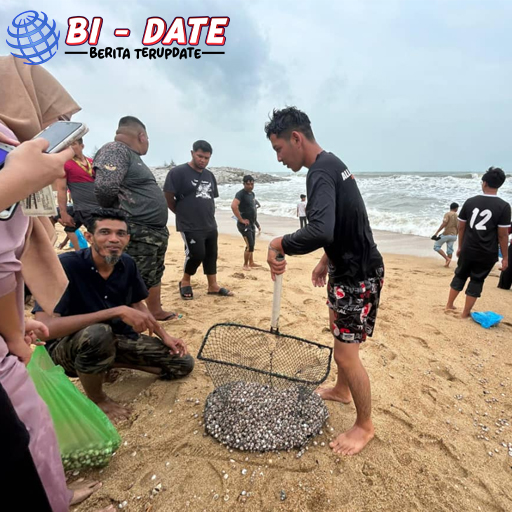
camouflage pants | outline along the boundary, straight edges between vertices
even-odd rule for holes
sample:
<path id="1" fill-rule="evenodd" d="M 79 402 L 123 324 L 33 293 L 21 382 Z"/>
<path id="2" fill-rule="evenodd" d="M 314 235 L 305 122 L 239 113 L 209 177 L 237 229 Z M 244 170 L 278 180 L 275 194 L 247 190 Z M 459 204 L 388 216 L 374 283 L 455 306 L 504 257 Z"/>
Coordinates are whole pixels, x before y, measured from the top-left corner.
<path id="1" fill-rule="evenodd" d="M 76 377 L 78 372 L 86 374 L 96 374 L 105 372 L 115 364 L 119 365 L 160 368 L 161 370 L 160 378 L 167 380 L 177 379 L 188 375 L 194 367 L 194 359 L 189 354 L 183 357 L 171 355 L 169 349 L 157 338 L 141 334 L 136 340 L 120 335 L 115 335 L 108 324 L 94 324 L 66 337 L 61 338 L 49 347 L 49 353 L 55 363 L 62 366 L 68 376 Z"/>
<path id="2" fill-rule="evenodd" d="M 125 250 L 134 260 L 145 284 L 148 289 L 160 285 L 165 268 L 165 256 L 168 244 L 169 233 L 167 227 L 159 228 L 153 228 L 136 224 L 129 224 L 130 241 Z"/>

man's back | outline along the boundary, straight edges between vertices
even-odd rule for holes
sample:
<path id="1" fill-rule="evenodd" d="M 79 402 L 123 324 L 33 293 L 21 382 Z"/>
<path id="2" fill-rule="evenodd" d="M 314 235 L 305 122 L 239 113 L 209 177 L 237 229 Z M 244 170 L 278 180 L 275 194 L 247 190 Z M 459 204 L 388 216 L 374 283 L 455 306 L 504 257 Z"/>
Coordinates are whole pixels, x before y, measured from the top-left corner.
<path id="1" fill-rule="evenodd" d="M 458 221 L 458 217 L 457 212 L 453 211 L 449 211 L 444 215 L 443 222 L 447 223 L 444 229 L 443 234 L 445 236 L 453 235 L 457 235 L 458 231 L 457 223 Z"/>
<path id="2" fill-rule="evenodd" d="M 465 229 L 461 251 L 462 256 L 476 259 L 481 258 L 498 259 L 498 227 L 506 227 L 510 226 L 510 205 L 505 201 L 496 195 L 481 194 L 468 199 L 464 204 L 459 215 L 459 219 L 465 223 Z"/>
<path id="3" fill-rule="evenodd" d="M 125 144 L 120 142 L 111 142 L 106 144 L 99 150 L 94 159 L 93 166 L 96 172 L 96 185 L 95 190 L 97 199 L 101 206 L 110 207 L 117 207 L 125 212 L 130 217 L 128 222 L 156 228 L 165 227 L 167 223 L 168 213 L 167 205 L 162 191 L 158 185 L 154 176 L 150 170 L 144 163 L 139 155 Z"/>

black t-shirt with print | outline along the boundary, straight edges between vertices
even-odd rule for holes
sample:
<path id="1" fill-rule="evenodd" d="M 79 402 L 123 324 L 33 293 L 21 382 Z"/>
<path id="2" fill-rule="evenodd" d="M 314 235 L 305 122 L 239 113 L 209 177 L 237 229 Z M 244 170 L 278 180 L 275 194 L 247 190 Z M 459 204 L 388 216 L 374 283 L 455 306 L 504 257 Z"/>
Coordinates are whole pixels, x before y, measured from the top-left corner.
<path id="1" fill-rule="evenodd" d="M 459 214 L 458 219 L 466 224 L 461 249 L 461 255 L 475 259 L 486 258 L 494 261 L 498 261 L 498 227 L 508 228 L 511 224 L 511 207 L 508 203 L 496 195 L 491 195 L 481 194 L 466 200 Z"/>
<path id="2" fill-rule="evenodd" d="M 256 201 L 254 192 L 248 192 L 244 189 L 240 189 L 234 197 L 240 201 L 239 208 L 240 213 L 243 219 L 247 219 L 254 225 L 257 216 L 256 207 Z"/>
<path id="3" fill-rule="evenodd" d="M 329 273 L 331 281 L 338 282 L 357 283 L 370 277 L 377 268 L 383 265 L 383 261 L 375 243 L 364 203 L 354 177 L 343 162 L 333 154 L 322 151 L 308 171 L 306 183 L 308 201 L 306 209 L 309 224 L 292 234 L 285 235 L 282 241 L 283 251 L 289 255 L 306 254 L 323 247 L 329 259 Z"/>
<path id="4" fill-rule="evenodd" d="M 188 163 L 177 166 L 169 171 L 164 184 L 164 192 L 174 193 L 176 200 L 176 229 L 181 232 L 202 231 L 210 231 L 218 229 L 215 218 L 215 204 L 214 199 L 219 196 L 216 179 L 212 172 L 205 168 L 202 172 L 195 171 Z"/>

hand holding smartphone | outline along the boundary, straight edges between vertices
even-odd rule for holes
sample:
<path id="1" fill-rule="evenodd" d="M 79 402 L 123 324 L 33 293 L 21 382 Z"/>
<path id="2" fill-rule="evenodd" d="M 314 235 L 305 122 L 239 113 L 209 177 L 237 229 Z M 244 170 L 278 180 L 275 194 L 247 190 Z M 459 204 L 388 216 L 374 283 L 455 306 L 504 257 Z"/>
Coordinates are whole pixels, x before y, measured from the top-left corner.
<path id="1" fill-rule="evenodd" d="M 0 169 L 4 191 L 10 190 L 11 196 L 15 201 L 25 198 L 22 205 L 25 214 L 32 216 L 42 215 L 47 216 L 56 214 L 56 207 L 52 189 L 49 185 L 57 179 L 65 176 L 64 169 L 65 162 L 75 156 L 71 148 L 64 149 L 87 133 L 87 128 L 83 123 L 67 122 L 60 121 L 48 127 L 31 140 L 21 144 L 17 148 L 4 144 L 0 144 Z M 7 220 L 12 217 L 17 206 L 17 202 L 0 213 L 0 220 Z M 7 161 L 8 165 L 6 169 L 2 170 L 3 164 Z"/>

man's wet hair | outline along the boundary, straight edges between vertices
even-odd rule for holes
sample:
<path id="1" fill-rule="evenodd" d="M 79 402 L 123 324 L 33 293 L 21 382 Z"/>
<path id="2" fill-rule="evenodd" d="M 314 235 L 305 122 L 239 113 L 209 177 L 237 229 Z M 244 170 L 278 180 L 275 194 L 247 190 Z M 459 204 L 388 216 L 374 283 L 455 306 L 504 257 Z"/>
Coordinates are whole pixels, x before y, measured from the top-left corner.
<path id="1" fill-rule="evenodd" d="M 192 148 L 194 152 L 201 150 L 203 152 L 212 154 L 213 152 L 212 146 L 206 141 L 204 140 L 198 140 L 193 143 L 193 147 Z"/>
<path id="2" fill-rule="evenodd" d="M 124 127 L 141 127 L 145 132 L 146 130 L 146 126 L 137 118 L 133 116 L 126 116 L 124 117 L 123 117 L 119 120 L 118 129 Z"/>
<path id="3" fill-rule="evenodd" d="M 459 208 L 459 204 L 455 202 L 454 202 L 450 204 L 450 210 L 454 210 Z"/>
<path id="4" fill-rule="evenodd" d="M 295 107 L 291 106 L 280 110 L 274 109 L 269 121 L 265 125 L 265 132 L 268 139 L 273 134 L 281 138 L 286 138 L 288 139 L 293 131 L 301 132 L 308 140 L 313 141 L 315 140 L 311 125 L 310 119 L 306 114 Z"/>
<path id="5" fill-rule="evenodd" d="M 306 197 L 306 195 L 305 194 L 301 194 L 300 197 L 301 199 L 305 199 Z"/>
<path id="6" fill-rule="evenodd" d="M 501 187 L 506 180 L 506 176 L 504 172 L 501 168 L 490 167 L 485 173 L 482 177 L 482 181 L 487 183 L 487 185 L 491 188 L 497 189 Z"/>
<path id="7" fill-rule="evenodd" d="M 94 235 L 98 221 L 105 220 L 115 220 L 124 222 L 128 226 L 127 217 L 125 213 L 120 210 L 109 208 L 99 208 L 92 211 L 88 222 L 86 226 L 88 232 Z"/>

